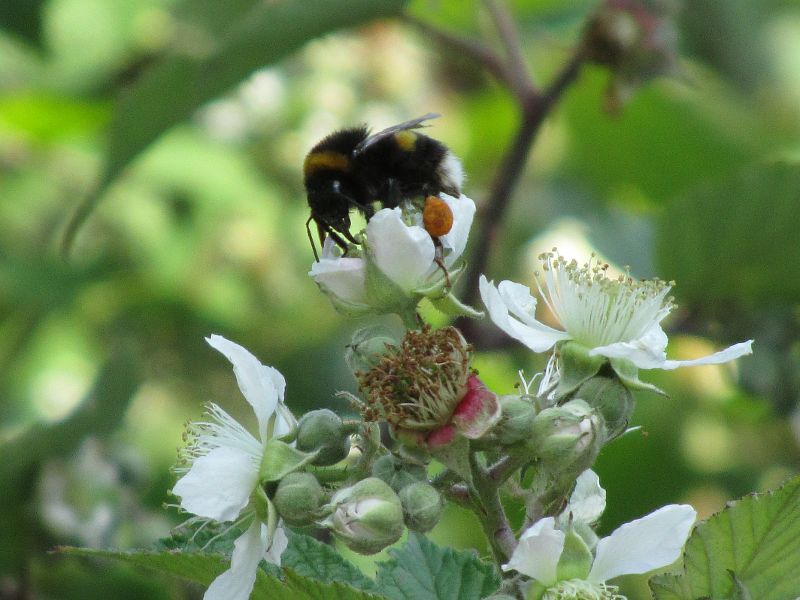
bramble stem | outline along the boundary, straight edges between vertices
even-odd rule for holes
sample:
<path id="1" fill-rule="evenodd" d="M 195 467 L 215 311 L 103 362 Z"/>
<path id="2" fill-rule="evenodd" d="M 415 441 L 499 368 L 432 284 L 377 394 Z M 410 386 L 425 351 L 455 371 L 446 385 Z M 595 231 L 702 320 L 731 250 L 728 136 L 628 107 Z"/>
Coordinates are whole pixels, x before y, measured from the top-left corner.
<path id="1" fill-rule="evenodd" d="M 501 0 L 483 0 L 505 51 L 504 57 L 480 41 L 464 38 L 421 21 L 411 15 L 405 15 L 405 19 L 438 43 L 447 46 L 477 62 L 511 92 L 519 107 L 521 116 L 519 127 L 497 170 L 487 198 L 480 208 L 481 218 L 476 220 L 477 226 L 466 272 L 462 279 L 465 283 L 463 303 L 474 306 L 479 296 L 479 276 L 486 270 L 490 252 L 514 190 L 522 175 L 529 153 L 543 122 L 568 86 L 576 79 L 585 60 L 584 50 L 580 45 L 555 78 L 546 89 L 541 90 L 535 85 L 525 62 L 523 49 L 511 15 Z M 456 324 L 470 341 L 477 341 L 481 336 L 478 322 L 461 317 Z"/>
<path id="2" fill-rule="evenodd" d="M 499 487 L 491 478 L 487 470 L 478 461 L 476 453 L 470 452 L 470 461 L 473 483 L 483 510 L 476 512 L 492 548 L 495 559 L 498 564 L 506 563 L 516 547 L 516 538 L 507 518 L 499 496 Z"/>

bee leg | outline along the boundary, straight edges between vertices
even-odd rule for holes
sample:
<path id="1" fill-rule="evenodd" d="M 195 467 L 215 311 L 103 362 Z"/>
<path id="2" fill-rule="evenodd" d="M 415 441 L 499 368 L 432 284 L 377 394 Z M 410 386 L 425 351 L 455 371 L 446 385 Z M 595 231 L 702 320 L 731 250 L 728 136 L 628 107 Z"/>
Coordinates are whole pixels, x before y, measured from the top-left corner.
<path id="1" fill-rule="evenodd" d="M 445 288 L 449 291 L 452 287 L 449 275 L 449 272 L 443 261 L 443 247 L 439 237 L 432 237 L 435 249 L 434 261 L 443 272 L 445 279 Z"/>
<path id="2" fill-rule="evenodd" d="M 388 208 L 394 208 L 400 205 L 402 197 L 400 188 L 396 179 L 387 179 L 386 197 L 383 205 Z"/>
<path id="3" fill-rule="evenodd" d="M 315 259 L 315 262 L 319 262 L 319 257 L 310 227 L 310 222 L 314 219 L 311 215 L 306 222 L 306 227 L 308 238 L 310 242 Z"/>
<path id="4" fill-rule="evenodd" d="M 348 251 L 349 247 L 347 242 L 337 233 L 333 229 L 329 229 L 327 233 L 333 240 L 342 250 L 343 252 L 342 256 L 347 256 Z M 348 231 L 345 236 L 346 239 L 354 243 L 357 243 L 352 236 Z"/>

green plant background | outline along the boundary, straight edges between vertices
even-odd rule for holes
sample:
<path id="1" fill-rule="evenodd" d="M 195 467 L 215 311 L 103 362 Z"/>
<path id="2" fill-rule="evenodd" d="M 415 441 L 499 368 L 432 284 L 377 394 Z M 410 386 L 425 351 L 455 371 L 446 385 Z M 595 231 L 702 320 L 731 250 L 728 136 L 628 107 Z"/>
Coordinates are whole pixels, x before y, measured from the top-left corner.
<path id="1" fill-rule="evenodd" d="M 381 127 L 433 110 L 443 115 L 429 130 L 462 157 L 469 177 L 465 191 L 480 203 L 518 121 L 512 97 L 463 56 L 433 44 L 396 18 L 403 2 L 266 3 L 249 0 L 5 0 L 0 8 L 0 458 L 0 598 L 196 598 L 199 589 L 125 567 L 47 553 L 59 544 L 125 548 L 150 544 L 182 519 L 168 504 L 172 465 L 185 421 L 199 416 L 210 399 L 247 419 L 228 364 L 202 341 L 215 332 L 241 343 L 286 375 L 288 404 L 298 413 L 319 406 L 337 406 L 332 393 L 355 386 L 341 355 L 355 324 L 337 315 L 306 274 L 313 259 L 303 226 L 307 216 L 300 171 L 303 155 L 321 136 L 342 125 L 365 122 Z M 798 469 L 800 369 L 800 161 L 800 1 L 692 0 L 679 15 L 682 75 L 646 85 L 617 117 L 602 111 L 608 74 L 588 66 L 549 118 L 535 146 L 490 260 L 489 277 L 531 282 L 536 255 L 560 239 L 562 251 L 593 248 L 616 265 L 629 265 L 635 276 L 675 279 L 679 309 L 667 324 L 673 356 L 691 357 L 743 339 L 755 338 L 755 355 L 734 365 L 647 374 L 671 399 L 641 394 L 633 422 L 643 428 L 607 446 L 597 464 L 609 501 L 602 532 L 669 502 L 690 502 L 706 517 L 734 497 L 775 486 Z M 521 0 L 510 3 L 536 80 L 546 81 L 565 62 L 594 3 L 581 0 Z M 490 29 L 486 17 L 470 2 L 413 0 L 407 9 L 423 19 L 472 37 Z M 492 389 L 511 393 L 520 368 L 531 376 L 544 362 L 511 343 L 507 350 L 479 353 L 475 364 Z M 487 550 L 468 514 L 452 507 L 431 537 L 440 544 Z M 91 196 L 98 199 L 65 259 L 59 249 L 68 219 Z M 630 598 L 648 598 L 641 579 L 622 581 Z"/>

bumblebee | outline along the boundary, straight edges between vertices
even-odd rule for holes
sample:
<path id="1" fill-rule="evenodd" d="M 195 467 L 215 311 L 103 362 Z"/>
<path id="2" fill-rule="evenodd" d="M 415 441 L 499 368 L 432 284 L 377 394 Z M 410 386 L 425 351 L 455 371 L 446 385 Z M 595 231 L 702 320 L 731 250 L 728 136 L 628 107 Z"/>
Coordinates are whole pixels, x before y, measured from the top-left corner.
<path id="1" fill-rule="evenodd" d="M 459 197 L 463 174 L 460 162 L 443 143 L 413 130 L 425 127 L 424 122 L 440 116 L 430 113 L 373 134 L 364 125 L 333 132 L 314 146 L 306 157 L 303 169 L 308 202 L 311 213 L 306 223 L 307 231 L 317 262 L 319 258 L 310 228 L 311 220 L 316 223 L 321 245 L 328 235 L 346 254 L 349 244 L 360 244 L 350 231 L 350 212 L 355 209 L 369 221 L 377 207 L 394 208 L 404 201 L 424 199 L 423 224 L 437 243 L 439 236 L 446 234 L 452 225 L 452 214 L 444 201 L 437 196 L 442 192 Z"/>

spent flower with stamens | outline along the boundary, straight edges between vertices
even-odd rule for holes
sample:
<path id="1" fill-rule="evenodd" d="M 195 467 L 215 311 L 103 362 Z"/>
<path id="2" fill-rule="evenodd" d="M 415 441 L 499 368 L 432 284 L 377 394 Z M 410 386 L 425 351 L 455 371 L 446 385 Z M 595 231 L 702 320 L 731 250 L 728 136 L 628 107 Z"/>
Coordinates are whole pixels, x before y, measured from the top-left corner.
<path id="1" fill-rule="evenodd" d="M 429 444 L 437 445 L 451 442 L 457 431 L 469 438 L 481 437 L 500 418 L 500 409 L 496 396 L 485 387 L 471 369 L 472 348 L 457 329 L 450 327 L 434 330 L 426 326 L 419 330 L 408 331 L 399 346 L 390 346 L 370 370 L 356 373 L 360 387 L 365 396 L 362 412 L 366 421 L 386 420 L 398 433 L 406 431 L 426 437 Z"/>
<path id="2" fill-rule="evenodd" d="M 640 369 L 673 369 L 683 366 L 724 363 L 750 353 L 752 340 L 734 345 L 720 352 L 695 360 L 667 360 L 665 351 L 668 339 L 659 323 L 674 309 L 673 299 L 668 295 L 673 283 L 656 279 L 639 281 L 627 274 L 614 278 L 608 276 L 608 266 L 593 258 L 583 265 L 563 257 L 555 250 L 540 256 L 543 268 L 537 283 L 541 297 L 564 330 L 554 329 L 537 320 L 535 314 L 537 303 L 527 287 L 511 281 L 502 281 L 497 287 L 481 275 L 480 288 L 481 296 L 493 322 L 504 331 L 536 352 L 543 352 L 562 342 L 572 341 L 585 349 L 589 357 L 603 357 L 613 359 L 623 359 Z"/>

